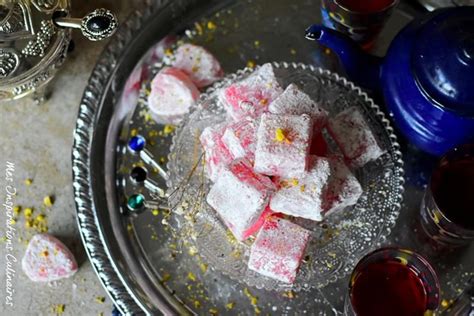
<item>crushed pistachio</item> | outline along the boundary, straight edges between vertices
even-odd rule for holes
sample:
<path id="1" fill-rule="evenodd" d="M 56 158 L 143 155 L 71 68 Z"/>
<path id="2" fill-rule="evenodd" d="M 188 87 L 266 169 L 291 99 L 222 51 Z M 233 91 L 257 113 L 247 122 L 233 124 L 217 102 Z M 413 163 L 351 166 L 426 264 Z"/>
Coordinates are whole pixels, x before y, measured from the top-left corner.
<path id="1" fill-rule="evenodd" d="M 201 271 L 204 273 L 207 271 L 208 267 L 208 265 L 204 263 L 201 263 L 200 266 Z"/>
<path id="2" fill-rule="evenodd" d="M 31 208 L 25 208 L 23 213 L 25 218 L 27 218 L 31 217 L 32 213 L 33 213 L 33 209 Z"/>
<path id="3" fill-rule="evenodd" d="M 166 282 L 170 280 L 171 279 L 171 275 L 168 273 L 164 273 L 162 278 L 162 282 Z"/>
<path id="4" fill-rule="evenodd" d="M 21 206 L 15 206 L 13 209 L 14 214 L 17 216 L 20 214 L 21 210 Z"/>
<path id="5" fill-rule="evenodd" d="M 195 301 L 192 303 L 194 303 L 194 307 L 198 309 L 199 308 L 201 308 L 201 302 L 197 300 L 193 300 Z"/>
<path id="6" fill-rule="evenodd" d="M 45 198 L 44 196 L 43 202 L 46 207 L 51 207 L 54 203 L 54 197 L 52 196 L 46 196 Z"/>
<path id="7" fill-rule="evenodd" d="M 217 28 L 216 24 L 212 21 L 208 21 L 207 24 L 207 28 L 210 30 L 215 30 Z"/>
<path id="8" fill-rule="evenodd" d="M 173 125 L 165 125 L 163 129 L 163 133 L 166 135 L 170 134 L 171 133 L 175 130 L 176 127 Z"/>
<path id="9" fill-rule="evenodd" d="M 134 129 L 131 129 L 130 134 L 131 137 L 137 136 L 138 134 L 138 130 L 136 128 L 132 128 Z"/>
<path id="10" fill-rule="evenodd" d="M 230 302 L 225 305 L 225 306 L 227 310 L 230 310 L 234 308 L 235 307 L 235 303 L 234 302 Z"/>
<path id="11" fill-rule="evenodd" d="M 196 281 L 196 277 L 192 272 L 188 272 L 187 278 L 192 281 Z"/>
<path id="12" fill-rule="evenodd" d="M 27 186 L 30 186 L 33 182 L 34 181 L 30 178 L 28 178 L 24 180 L 24 184 Z"/>
<path id="13" fill-rule="evenodd" d="M 99 296 L 95 298 L 95 300 L 97 303 L 101 303 L 101 304 L 105 302 L 105 297 L 101 296 Z"/>
<path id="14" fill-rule="evenodd" d="M 278 142 L 282 142 L 291 143 L 291 142 L 287 137 L 287 132 L 280 128 L 277 128 L 275 131 L 275 140 Z"/>
<path id="15" fill-rule="evenodd" d="M 159 211 L 158 209 L 154 209 L 151 211 L 154 216 L 158 216 L 160 212 Z"/>
<path id="16" fill-rule="evenodd" d="M 218 310 L 214 308 L 210 308 L 209 311 L 210 315 L 218 315 Z"/>
<path id="17" fill-rule="evenodd" d="M 246 66 L 247 67 L 252 69 L 256 67 L 256 62 L 252 60 L 248 60 Z"/>
<path id="18" fill-rule="evenodd" d="M 244 293 L 250 300 L 251 305 L 256 306 L 258 302 L 258 297 L 252 295 L 248 289 L 249 288 L 244 288 L 243 293 L 244 291 Z"/>
<path id="19" fill-rule="evenodd" d="M 57 314 L 55 315 L 60 315 L 64 313 L 65 309 L 65 304 L 58 304 L 54 306 L 53 307 L 53 313 Z"/>

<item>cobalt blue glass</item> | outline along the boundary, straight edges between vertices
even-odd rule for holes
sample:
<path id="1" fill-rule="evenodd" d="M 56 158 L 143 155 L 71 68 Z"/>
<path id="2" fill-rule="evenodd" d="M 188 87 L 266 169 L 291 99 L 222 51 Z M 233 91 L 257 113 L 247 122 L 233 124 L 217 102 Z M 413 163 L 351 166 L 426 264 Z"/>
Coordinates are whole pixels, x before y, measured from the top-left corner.
<path id="1" fill-rule="evenodd" d="M 306 37 L 332 49 L 338 56 L 349 78 L 363 87 L 375 91 L 380 91 L 384 98 L 385 104 L 398 128 L 410 142 L 428 153 L 440 156 L 452 148 L 474 140 L 474 7 L 458 7 L 438 10 L 413 21 L 400 32 L 389 47 L 386 57 L 382 59 L 365 53 L 348 37 L 338 32 L 316 24 L 307 29 Z"/>

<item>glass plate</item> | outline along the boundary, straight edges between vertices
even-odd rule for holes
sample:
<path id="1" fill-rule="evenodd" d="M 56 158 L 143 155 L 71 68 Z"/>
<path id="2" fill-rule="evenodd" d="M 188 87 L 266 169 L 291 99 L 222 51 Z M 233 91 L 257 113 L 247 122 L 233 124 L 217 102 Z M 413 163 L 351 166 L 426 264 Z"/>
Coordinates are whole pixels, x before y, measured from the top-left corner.
<path id="1" fill-rule="evenodd" d="M 305 259 L 299 270 L 295 283 L 290 285 L 267 278 L 247 268 L 248 256 L 251 243 L 240 243 L 235 240 L 212 208 L 207 204 L 205 199 L 211 184 L 204 175 L 203 153 L 198 138 L 206 126 L 214 126 L 226 120 L 226 113 L 219 99 L 219 92 L 221 88 L 247 77 L 252 71 L 248 68 L 230 75 L 207 91 L 202 97 L 197 110 L 184 120 L 173 139 L 168 162 L 170 202 L 174 213 L 179 212 L 183 218 L 179 223 L 187 223 L 175 229 L 180 232 L 182 238 L 190 237 L 189 242 L 194 245 L 204 262 L 208 262 L 210 267 L 222 272 L 235 280 L 260 289 L 273 290 L 290 290 L 297 291 L 314 287 L 323 287 L 329 283 L 347 275 L 353 268 L 357 259 L 385 239 L 396 221 L 401 204 L 403 188 L 403 165 L 398 143 L 389 122 L 384 115 L 368 96 L 347 80 L 325 70 L 308 65 L 292 63 L 274 63 L 279 78 L 283 87 L 294 82 L 328 111 L 330 117 L 352 106 L 357 107 L 363 115 L 381 147 L 387 152 L 376 160 L 357 170 L 356 175 L 362 185 L 364 192 L 356 205 L 327 218 L 321 223 L 300 219 L 294 221 L 312 231 L 312 238 L 306 249 Z M 333 152 L 337 151 L 337 146 L 331 143 Z"/>

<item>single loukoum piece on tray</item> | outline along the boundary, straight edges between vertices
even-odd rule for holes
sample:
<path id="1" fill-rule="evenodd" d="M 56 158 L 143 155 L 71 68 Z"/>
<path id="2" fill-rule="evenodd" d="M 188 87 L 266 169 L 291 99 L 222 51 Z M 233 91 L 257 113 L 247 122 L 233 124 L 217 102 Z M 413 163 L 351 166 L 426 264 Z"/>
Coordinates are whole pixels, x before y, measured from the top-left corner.
<path id="1" fill-rule="evenodd" d="M 360 111 L 355 107 L 351 107 L 340 113 L 328 122 L 328 131 L 340 148 L 348 163 L 355 168 L 363 166 L 368 162 L 376 159 L 381 156 L 384 152 L 379 146 L 375 137 Z"/>
<path id="2" fill-rule="evenodd" d="M 327 186 L 329 178 L 331 174 L 330 162 L 327 158 L 311 156 L 310 166 L 310 170 L 299 177 L 290 179 L 282 179 L 279 181 L 280 187 L 271 199 L 270 206 L 273 211 L 317 221 L 323 220 L 322 213 L 324 212 L 323 205 L 324 193 Z"/>
<path id="3" fill-rule="evenodd" d="M 316 129 L 319 131 L 326 124 L 328 112 L 323 109 L 307 94 L 300 89 L 297 85 L 292 83 L 284 91 L 284 92 L 269 105 L 269 112 L 276 114 L 283 114 L 298 115 L 307 114 L 311 116 Z"/>
<path id="4" fill-rule="evenodd" d="M 151 91 L 148 97 L 148 106 L 152 116 L 158 123 L 169 124 L 176 124 L 180 122 L 184 115 L 188 113 L 199 97 L 200 93 L 195 84 L 191 81 L 187 75 L 177 68 L 167 67 L 161 70 L 154 78 L 151 83 Z"/>
<path id="5" fill-rule="evenodd" d="M 255 226 L 267 207 L 270 196 L 274 191 L 275 187 L 271 180 L 267 177 L 254 172 L 250 164 L 244 159 L 234 160 L 227 168 L 224 168 L 211 188 L 206 200 L 210 206 L 214 208 L 226 225 L 238 240 L 243 241 L 260 228 Z"/>
<path id="6" fill-rule="evenodd" d="M 204 129 L 200 136 L 200 141 L 203 147 L 204 152 L 205 156 L 205 165 L 207 174 L 209 178 L 213 181 L 215 181 L 222 169 L 232 162 L 233 158 L 231 154 L 225 145 L 222 141 L 222 137 L 226 128 L 226 123 L 222 123 L 215 126 L 210 126 Z"/>
<path id="7" fill-rule="evenodd" d="M 175 59 L 173 62 L 173 66 L 180 69 L 187 74 L 197 87 L 201 88 L 209 85 L 222 78 L 224 73 L 218 60 L 208 51 L 203 47 L 191 44 L 183 44 L 175 51 Z"/>
<path id="8" fill-rule="evenodd" d="M 343 161 L 341 157 L 333 156 L 327 159 L 329 159 L 331 170 L 331 176 L 329 180 L 328 185 L 324 193 L 323 206 L 323 215 L 326 216 L 344 209 L 357 203 L 358 200 L 363 192 L 362 186 Z"/>
<path id="9" fill-rule="evenodd" d="M 253 163 L 255 150 L 256 142 L 256 137 L 257 121 L 249 119 L 245 119 L 238 122 L 228 125 L 223 135 L 222 140 L 232 155 L 234 159 L 245 158 Z"/>
<path id="10" fill-rule="evenodd" d="M 293 283 L 296 277 L 297 271 L 304 254 L 304 251 L 310 237 L 310 232 L 303 228 L 287 220 L 276 218 L 268 218 L 260 231 L 251 247 L 248 268 L 263 275 L 286 283 Z"/>
<path id="11" fill-rule="evenodd" d="M 302 175 L 306 169 L 307 165 L 312 132 L 312 122 L 310 116 L 305 114 L 300 116 L 292 115 L 279 115 L 267 113 L 262 115 L 259 127 L 257 133 L 257 143 L 256 147 L 254 169 L 256 172 L 268 175 L 284 177 L 288 178 Z"/>
<path id="12" fill-rule="evenodd" d="M 241 81 L 233 84 L 223 89 L 220 95 L 220 99 L 229 116 L 238 121 L 245 117 L 251 117 L 256 118 L 268 110 L 269 104 L 275 100 L 283 91 L 283 89 L 277 80 L 273 66 L 270 64 L 264 64 L 248 77 Z"/>
<path id="13" fill-rule="evenodd" d="M 38 234 L 32 237 L 22 260 L 22 268 L 26 275 L 34 282 L 48 282 L 70 277 L 76 272 L 78 268 L 77 263 L 73 255 L 67 247 L 60 241 L 54 237 L 48 234 Z"/>

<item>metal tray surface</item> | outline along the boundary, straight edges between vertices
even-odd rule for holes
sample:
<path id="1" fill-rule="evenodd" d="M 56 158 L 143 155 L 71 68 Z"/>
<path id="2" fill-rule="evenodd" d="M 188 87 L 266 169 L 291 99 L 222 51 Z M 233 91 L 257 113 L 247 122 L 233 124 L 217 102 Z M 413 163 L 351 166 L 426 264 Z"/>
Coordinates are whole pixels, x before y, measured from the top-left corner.
<path id="1" fill-rule="evenodd" d="M 319 2 L 306 0 L 288 1 L 281 0 L 223 1 L 174 0 L 151 2 L 128 19 L 100 57 L 85 90 L 78 116 L 72 155 L 75 199 L 78 223 L 87 252 L 100 280 L 119 309 L 126 314 L 255 314 L 317 314 L 326 315 L 341 314 L 348 281 L 345 277 L 327 286 L 297 293 L 290 291 L 270 291 L 245 286 L 215 271 L 202 260 L 191 247 L 173 233 L 176 218 L 163 210 L 130 215 L 126 208 L 126 197 L 141 191 L 148 198 L 152 198 L 143 187 L 132 186 L 128 178 L 131 167 L 141 163 L 138 157 L 129 154 L 125 146 L 130 136 L 138 132 L 147 138 L 149 149 L 165 165 L 171 140 L 170 128 L 156 124 L 144 110 L 138 91 L 135 87 L 136 77 L 148 80 L 153 74 L 156 58 L 167 54 L 167 45 L 178 40 L 190 41 L 203 45 L 218 56 L 226 72 L 231 73 L 247 65 L 272 61 L 302 62 L 341 72 L 337 59 L 330 51 L 304 39 L 304 28 L 319 21 Z M 434 159 L 405 144 L 402 149 L 405 155 L 407 178 L 404 204 L 397 224 L 384 244 L 394 244 L 418 250 L 433 262 L 442 282 L 442 298 L 452 299 L 459 293 L 464 283 L 473 272 L 474 250 L 472 246 L 449 255 L 438 255 L 418 242 L 416 221 L 420 200 Z M 398 29 L 410 19 L 405 13 L 397 11 L 378 42 L 377 51 L 381 54 Z M 154 170 L 150 170 L 150 177 L 165 186 Z M 164 39 L 159 46 L 154 45 Z"/>

